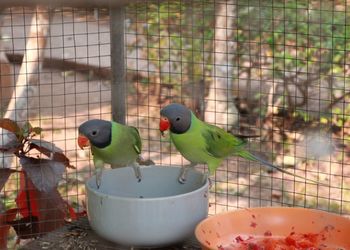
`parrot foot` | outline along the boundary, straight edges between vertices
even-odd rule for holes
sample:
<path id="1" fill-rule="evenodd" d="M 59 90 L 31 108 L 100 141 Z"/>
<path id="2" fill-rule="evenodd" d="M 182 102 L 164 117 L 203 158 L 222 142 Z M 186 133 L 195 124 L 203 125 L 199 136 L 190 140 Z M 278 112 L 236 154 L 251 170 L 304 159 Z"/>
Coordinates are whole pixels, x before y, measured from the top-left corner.
<path id="1" fill-rule="evenodd" d="M 97 189 L 99 189 L 101 185 L 102 179 L 102 170 L 100 169 L 101 170 L 97 170 L 96 173 L 96 183 Z"/>
<path id="2" fill-rule="evenodd" d="M 209 190 L 212 186 L 212 182 L 209 176 L 209 173 L 207 172 L 206 171 L 203 175 L 203 176 L 202 182 L 205 183 L 208 179 L 209 186 Z"/>
<path id="3" fill-rule="evenodd" d="M 186 178 L 187 172 L 189 168 L 188 166 L 185 166 L 181 168 L 180 176 L 178 178 L 178 182 L 181 184 L 185 184 L 186 182 Z"/>
<path id="4" fill-rule="evenodd" d="M 209 186 L 208 184 L 209 191 L 211 189 L 213 185 L 212 181 L 210 177 L 208 177 Z"/>
<path id="5" fill-rule="evenodd" d="M 182 184 L 185 184 L 186 183 L 186 179 L 184 177 L 180 176 L 178 179 L 178 182 Z"/>
<path id="6" fill-rule="evenodd" d="M 208 182 L 208 188 L 211 189 L 212 185 L 212 181 L 210 177 L 208 172 L 205 172 L 203 176 L 202 183 L 203 181 L 203 185 L 207 180 Z"/>
<path id="7" fill-rule="evenodd" d="M 139 165 L 137 165 L 135 164 L 131 166 L 133 167 L 135 174 L 135 176 L 137 179 L 138 184 L 140 181 L 141 183 L 142 177 Z"/>
<path id="8" fill-rule="evenodd" d="M 194 167 L 197 164 L 192 163 L 191 164 L 184 166 L 181 168 L 180 176 L 178 178 L 178 182 L 182 184 L 185 184 L 186 183 L 186 179 L 188 178 L 186 178 L 188 170 Z"/>

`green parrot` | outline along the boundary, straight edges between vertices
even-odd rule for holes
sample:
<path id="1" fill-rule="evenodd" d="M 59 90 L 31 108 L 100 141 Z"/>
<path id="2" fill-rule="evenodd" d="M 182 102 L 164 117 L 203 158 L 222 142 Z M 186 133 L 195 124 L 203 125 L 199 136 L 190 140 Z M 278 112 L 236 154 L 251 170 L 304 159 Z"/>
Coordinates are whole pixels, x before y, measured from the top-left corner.
<path id="1" fill-rule="evenodd" d="M 79 126 L 79 131 L 78 144 L 81 149 L 90 145 L 96 172 L 96 183 L 99 188 L 101 181 L 102 171 L 105 163 L 110 164 L 112 168 L 116 168 L 128 166 L 132 166 L 134 170 L 136 178 L 140 182 L 142 177 L 137 160 L 140 157 L 142 145 L 140 136 L 138 130 L 134 127 L 123 125 L 113 121 L 109 121 L 94 119 L 95 120 L 90 120 L 83 123 Z"/>
<path id="2" fill-rule="evenodd" d="M 218 127 L 204 122 L 199 119 L 186 107 L 180 104 L 172 103 L 163 108 L 160 112 L 161 117 L 160 119 L 159 128 L 162 134 L 169 129 L 171 140 L 181 155 L 189 161 L 190 165 L 184 166 L 179 177 L 179 182 L 183 184 L 186 180 L 186 173 L 188 169 L 198 164 L 208 164 L 209 175 L 213 174 L 225 158 L 229 156 L 238 156 L 243 158 L 261 163 L 271 168 L 279 171 L 305 180 L 305 178 L 303 177 L 287 171 L 264 160 L 254 155 L 245 149 L 246 142 Z M 318 182 L 310 181 L 316 183 Z"/>

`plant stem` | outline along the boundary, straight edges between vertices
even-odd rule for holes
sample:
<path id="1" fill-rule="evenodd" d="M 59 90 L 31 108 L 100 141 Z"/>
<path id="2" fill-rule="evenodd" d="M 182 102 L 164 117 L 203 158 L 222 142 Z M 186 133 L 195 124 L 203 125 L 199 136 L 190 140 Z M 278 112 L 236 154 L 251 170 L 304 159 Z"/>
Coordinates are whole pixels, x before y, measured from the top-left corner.
<path id="1" fill-rule="evenodd" d="M 25 182 L 25 188 L 26 196 L 26 200 L 28 208 L 28 217 L 31 217 L 32 215 L 30 200 L 29 186 L 28 179 L 27 175 L 25 171 L 23 171 L 24 178 Z"/>

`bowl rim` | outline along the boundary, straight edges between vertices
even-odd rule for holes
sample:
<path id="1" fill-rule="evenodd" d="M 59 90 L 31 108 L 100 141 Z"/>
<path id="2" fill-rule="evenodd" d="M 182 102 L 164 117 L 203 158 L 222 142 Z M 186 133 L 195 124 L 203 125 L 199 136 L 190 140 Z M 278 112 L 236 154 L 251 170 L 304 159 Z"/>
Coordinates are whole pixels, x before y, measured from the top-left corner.
<path id="1" fill-rule="evenodd" d="M 85 181 L 85 189 L 97 196 L 102 196 L 109 199 L 116 200 L 130 201 L 137 202 L 150 202 L 162 200 L 168 200 L 187 197 L 195 193 L 203 191 L 205 188 L 209 193 L 209 182 L 207 177 L 206 181 L 200 187 L 192 191 L 180 194 L 169 196 L 146 198 L 124 197 L 107 194 L 100 192 L 97 191 L 99 190 L 94 189 L 88 185 L 88 184 L 95 175 L 93 175 Z M 182 167 L 176 166 L 163 166 L 151 165 L 149 166 L 139 166 L 142 168 L 180 168 Z M 193 171 L 198 173 L 204 176 L 205 175 L 201 172 L 195 169 L 192 169 L 188 171 Z M 117 170 L 117 167 L 116 169 L 112 169 L 104 170 L 105 171 L 110 171 Z M 88 193 L 86 196 L 88 197 Z"/>
<path id="2" fill-rule="evenodd" d="M 337 218 L 346 220 L 350 223 L 350 218 L 334 213 L 323 210 L 315 209 L 313 208 L 299 207 L 277 206 L 268 206 L 264 207 L 253 207 L 241 208 L 227 211 L 223 212 L 210 216 L 209 216 L 198 223 L 194 231 L 195 238 L 197 239 L 200 244 L 200 245 L 204 246 L 209 249 L 213 249 L 203 240 L 199 239 L 198 235 L 201 229 L 200 228 L 201 226 L 209 221 L 215 220 L 216 218 L 225 216 L 229 214 L 232 214 L 244 211 L 250 212 L 265 210 L 295 210 L 306 211 L 311 213 L 315 213 L 314 212 L 328 216 L 336 217 Z"/>

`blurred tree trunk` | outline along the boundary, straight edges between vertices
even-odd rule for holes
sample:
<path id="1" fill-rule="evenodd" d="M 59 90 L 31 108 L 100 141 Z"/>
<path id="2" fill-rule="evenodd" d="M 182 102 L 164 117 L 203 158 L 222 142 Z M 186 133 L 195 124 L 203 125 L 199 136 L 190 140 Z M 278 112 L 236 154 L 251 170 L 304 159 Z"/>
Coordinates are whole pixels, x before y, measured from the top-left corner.
<path id="1" fill-rule="evenodd" d="M 9 102 L 13 93 L 14 79 L 13 75 L 14 73 L 13 67 L 9 62 L 4 51 L 0 51 L 0 109 L 1 115 L 2 117 L 6 110 Z"/>
<path id="2" fill-rule="evenodd" d="M 202 58 L 203 61 L 198 61 L 198 55 L 196 55 L 198 48 L 195 40 L 198 40 L 198 36 L 201 34 L 198 34 L 198 30 L 206 27 L 199 27 L 199 24 L 196 23 L 196 18 L 193 14 L 195 10 L 193 1 L 185 1 L 185 10 L 184 14 L 185 20 L 184 25 L 182 28 L 182 34 L 184 37 L 184 48 L 185 53 L 186 73 L 187 81 L 182 82 L 181 95 L 181 102 L 191 109 L 196 115 L 196 116 L 202 120 L 204 119 L 204 104 L 205 88 L 204 73 L 202 68 L 197 64 L 201 63 L 204 65 L 204 58 Z"/>
<path id="3" fill-rule="evenodd" d="M 205 119 L 208 122 L 214 124 L 227 130 L 230 130 L 234 126 L 238 119 L 238 111 L 234 103 L 234 100 L 232 95 L 233 57 L 233 53 L 236 46 L 235 42 L 232 40 L 233 30 L 233 23 L 236 13 L 236 0 L 229 0 L 227 1 L 218 1 L 215 5 L 215 34 L 213 48 L 213 81 L 210 86 L 208 96 L 206 100 Z"/>
<path id="4" fill-rule="evenodd" d="M 37 85 L 40 71 L 44 57 L 44 50 L 46 46 L 47 37 L 49 32 L 50 18 L 50 13 L 48 8 L 43 6 L 37 6 L 31 22 L 31 25 L 27 40 L 25 51 L 22 64 L 19 73 L 15 88 L 12 94 L 11 99 L 4 117 L 14 120 L 21 123 L 29 120 L 28 113 L 30 106 L 30 94 L 38 92 Z M 5 130 L 0 129 L 0 145 L 5 145 L 13 139 L 12 135 Z M 1 161 L 0 166 L 4 168 L 9 167 L 12 161 L 12 157 L 2 154 L 0 156 Z"/>

